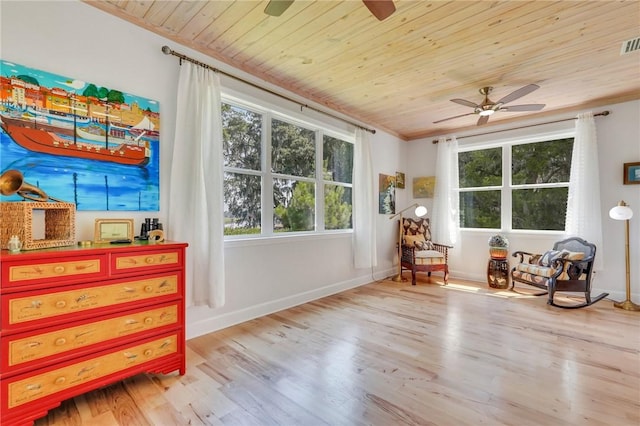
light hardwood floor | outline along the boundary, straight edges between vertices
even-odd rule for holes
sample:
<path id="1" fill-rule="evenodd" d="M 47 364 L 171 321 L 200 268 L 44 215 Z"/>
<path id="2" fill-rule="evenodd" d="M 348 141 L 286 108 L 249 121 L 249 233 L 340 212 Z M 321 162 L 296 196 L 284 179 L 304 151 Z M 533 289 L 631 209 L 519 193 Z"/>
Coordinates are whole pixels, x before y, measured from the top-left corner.
<path id="1" fill-rule="evenodd" d="M 640 424 L 640 314 L 614 308 L 608 299 L 583 309 L 563 310 L 546 305 L 546 298 L 522 295 L 505 290 L 490 289 L 485 285 L 451 280 L 448 286 L 440 286 L 440 278 L 422 276 L 416 286 L 388 281 L 376 282 L 188 341 L 187 373 L 184 377 L 140 375 L 65 402 L 35 425 L 335 425 L 594 425 L 636 426 Z"/>

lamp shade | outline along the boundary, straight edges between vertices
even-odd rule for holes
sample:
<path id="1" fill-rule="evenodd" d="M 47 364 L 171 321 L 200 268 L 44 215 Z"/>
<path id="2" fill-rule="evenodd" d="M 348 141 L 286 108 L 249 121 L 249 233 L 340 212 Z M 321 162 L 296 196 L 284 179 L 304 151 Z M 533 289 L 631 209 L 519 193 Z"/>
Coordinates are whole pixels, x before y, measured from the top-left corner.
<path id="1" fill-rule="evenodd" d="M 627 220 L 631 219 L 633 215 L 633 211 L 623 200 L 618 205 L 610 209 L 609 214 L 610 217 L 615 220 Z"/>
<path id="2" fill-rule="evenodd" d="M 426 215 L 428 211 L 426 207 L 421 205 L 420 205 L 415 209 L 414 214 L 418 217 L 422 217 Z"/>

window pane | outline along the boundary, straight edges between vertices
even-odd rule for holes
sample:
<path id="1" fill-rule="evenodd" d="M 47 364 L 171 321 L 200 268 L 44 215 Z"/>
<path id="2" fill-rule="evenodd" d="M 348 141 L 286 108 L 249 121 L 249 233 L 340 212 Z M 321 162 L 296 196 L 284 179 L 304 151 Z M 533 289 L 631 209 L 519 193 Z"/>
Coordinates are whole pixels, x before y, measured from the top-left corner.
<path id="1" fill-rule="evenodd" d="M 274 179 L 273 187 L 274 205 L 274 232 L 281 232 L 306 231 L 313 231 L 315 228 L 315 184 L 310 182 L 306 182 L 289 179 Z"/>
<path id="2" fill-rule="evenodd" d="M 499 229 L 501 221 L 501 191 L 495 190 L 493 191 L 473 191 L 460 193 L 460 226 L 463 228 L 490 228 Z"/>
<path id="3" fill-rule="evenodd" d="M 565 229 L 565 220 L 568 192 L 568 188 L 544 188 L 513 190 L 512 229 L 547 230 L 559 230 L 561 231 Z"/>
<path id="4" fill-rule="evenodd" d="M 555 183 L 562 182 L 569 182 L 573 144 L 573 138 L 562 139 L 544 142 L 519 145 L 512 146 L 512 181 L 513 185 L 526 184 Z"/>
<path id="5" fill-rule="evenodd" d="M 324 136 L 323 147 L 323 174 L 325 180 L 347 183 L 352 183 L 353 151 L 353 144 L 328 136 Z"/>
<path id="6" fill-rule="evenodd" d="M 351 229 L 352 197 L 352 189 L 348 187 L 326 184 L 324 193 L 325 219 L 325 229 Z"/>
<path id="7" fill-rule="evenodd" d="M 223 103 L 222 108 L 223 141 L 224 159 L 224 166 L 240 168 L 251 170 L 260 170 L 262 127 L 262 115 L 253 112 Z"/>
<path id="8" fill-rule="evenodd" d="M 496 186 L 502 184 L 502 147 L 488 149 L 458 153 L 459 169 L 459 184 L 460 188 L 465 188 L 489 186 Z"/>
<path id="9" fill-rule="evenodd" d="M 224 208 L 225 222 L 224 235 L 254 234 L 261 232 L 261 177 L 244 174 L 226 172 L 224 179 Z"/>
<path id="10" fill-rule="evenodd" d="M 292 124 L 273 119 L 272 124 L 272 172 L 295 176 L 315 178 L 315 132 Z"/>

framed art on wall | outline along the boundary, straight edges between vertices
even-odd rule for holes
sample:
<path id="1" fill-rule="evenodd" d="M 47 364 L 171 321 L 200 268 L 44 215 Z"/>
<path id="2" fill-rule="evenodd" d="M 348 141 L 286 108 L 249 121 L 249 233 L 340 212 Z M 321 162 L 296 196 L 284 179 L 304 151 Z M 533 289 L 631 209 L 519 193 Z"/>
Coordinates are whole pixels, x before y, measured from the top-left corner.
<path id="1" fill-rule="evenodd" d="M 395 214 L 395 188 L 396 180 L 395 176 L 382 174 L 379 174 L 379 214 Z"/>
<path id="2" fill-rule="evenodd" d="M 431 176 L 429 177 L 417 177 L 413 179 L 413 198 L 433 198 L 434 194 L 435 182 L 435 176 Z"/>
<path id="3" fill-rule="evenodd" d="M 57 198 L 76 205 L 76 210 L 159 211 L 159 156 L 160 118 L 158 102 L 100 85 L 35 69 L 5 60 L 0 60 L 0 151 L 0 170 L 17 169 L 23 174 L 25 179 Z M 17 194 L 6 200 L 15 201 L 21 199 Z"/>
<path id="4" fill-rule="evenodd" d="M 631 163 L 624 163 L 624 178 L 623 180 L 624 184 L 640 184 L 640 162 L 633 162 Z"/>

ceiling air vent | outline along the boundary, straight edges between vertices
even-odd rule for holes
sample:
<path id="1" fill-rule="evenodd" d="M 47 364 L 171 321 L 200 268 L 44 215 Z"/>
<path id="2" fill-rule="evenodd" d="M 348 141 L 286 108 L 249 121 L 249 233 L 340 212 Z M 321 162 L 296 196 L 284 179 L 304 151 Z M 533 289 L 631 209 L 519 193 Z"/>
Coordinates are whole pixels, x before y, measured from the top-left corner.
<path id="1" fill-rule="evenodd" d="M 621 50 L 620 54 L 622 55 L 630 53 L 637 50 L 640 50 L 640 37 L 636 37 L 636 38 L 625 41 L 622 43 Z"/>

